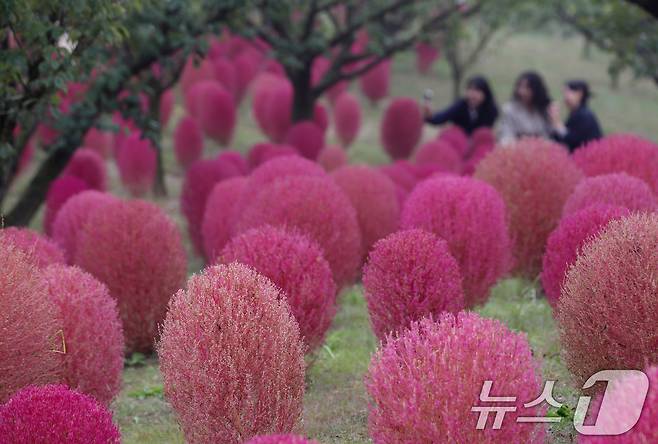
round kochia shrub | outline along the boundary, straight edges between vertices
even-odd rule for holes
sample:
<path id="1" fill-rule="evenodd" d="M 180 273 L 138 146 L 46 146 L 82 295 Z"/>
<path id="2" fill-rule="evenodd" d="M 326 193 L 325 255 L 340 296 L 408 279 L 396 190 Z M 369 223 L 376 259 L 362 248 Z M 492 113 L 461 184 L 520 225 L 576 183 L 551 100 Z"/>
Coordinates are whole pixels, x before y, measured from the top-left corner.
<path id="1" fill-rule="evenodd" d="M 264 435 L 256 437 L 246 442 L 245 444 L 319 444 L 319 442 L 314 440 L 309 440 L 300 436 L 288 434 L 289 435 Z"/>
<path id="2" fill-rule="evenodd" d="M 471 307 L 486 301 L 491 287 L 510 269 L 510 241 L 507 228 L 504 202 L 494 188 L 481 181 L 465 177 L 443 176 L 421 182 L 408 197 L 402 212 L 400 225 L 404 229 L 418 228 L 432 232 L 447 242 L 451 253 L 459 264 L 462 277 L 466 306 Z"/>
<path id="3" fill-rule="evenodd" d="M 557 307 L 561 289 L 567 270 L 575 261 L 583 246 L 589 239 L 597 234 L 611 220 L 626 216 L 630 213 L 627 208 L 596 204 L 566 216 L 560 222 L 558 226 L 551 234 L 548 239 L 543 260 L 543 267 L 541 277 L 542 284 L 548 301 L 555 308 Z"/>
<path id="4" fill-rule="evenodd" d="M 146 194 L 152 187 L 156 176 L 157 160 L 157 153 L 150 140 L 143 138 L 140 133 L 134 133 L 124 139 L 117 156 L 117 164 L 122 182 L 133 196 L 140 196 Z"/>
<path id="5" fill-rule="evenodd" d="M 121 444 L 119 428 L 112 422 L 112 412 L 91 397 L 72 390 L 63 385 L 47 385 L 45 386 L 30 386 L 20 391 L 4 405 L 0 406 L 0 435 L 3 443 L 12 444 L 27 443 L 54 444 Z"/>
<path id="6" fill-rule="evenodd" d="M 178 230 L 174 222 L 158 207 L 153 204 L 140 200 L 126 201 L 117 200 L 102 206 L 91 214 L 78 237 L 74 263 L 90 273 L 108 287 L 111 295 L 117 302 L 123 325 L 127 352 L 147 352 L 151 350 L 158 331 L 158 326 L 164 318 L 168 301 L 172 294 L 183 285 L 187 270 L 186 257 Z"/>
<path id="7" fill-rule="evenodd" d="M 434 62 L 438 59 L 440 55 L 440 51 L 429 43 L 425 42 L 420 42 L 415 45 L 416 59 L 416 68 L 419 74 L 427 74 L 431 69 Z"/>
<path id="8" fill-rule="evenodd" d="M 422 135 L 423 123 L 422 114 L 420 108 L 415 100 L 410 98 L 396 98 L 390 103 L 385 112 L 381 122 L 380 135 L 382 144 L 386 152 L 394 159 L 408 158 L 419 141 Z"/>
<path id="9" fill-rule="evenodd" d="M 293 97 L 293 91 L 292 86 L 289 81 L 284 78 L 270 74 L 261 74 L 255 81 L 253 92 L 252 109 L 254 117 L 264 134 L 271 140 L 275 142 L 282 142 L 284 139 L 291 124 L 291 116 Z"/>
<path id="10" fill-rule="evenodd" d="M 92 189 L 103 191 L 107 188 L 107 176 L 105 163 L 103 157 L 94 150 L 87 148 L 81 148 L 76 150 L 66 167 L 63 173 L 69 175 L 76 177 L 82 180 Z"/>
<path id="11" fill-rule="evenodd" d="M 361 91 L 372 103 L 376 103 L 389 95 L 390 89 L 391 65 L 391 59 L 380 62 L 377 66 L 376 66 L 367 72 L 359 78 L 359 84 Z"/>
<path id="12" fill-rule="evenodd" d="M 433 234 L 422 230 L 408 230 L 396 232 L 377 242 L 364 268 L 363 276 L 364 292 L 373 329 L 378 338 L 383 341 L 389 333 L 404 331 L 413 322 L 430 315 L 436 316 L 445 311 L 456 312 L 464 309 L 464 298 L 462 288 L 462 280 L 458 264 L 449 251 L 447 243 Z"/>
<path id="13" fill-rule="evenodd" d="M 247 178 L 243 177 L 236 177 L 222 181 L 215 185 L 207 200 L 201 230 L 203 239 L 204 253 L 209 263 L 213 263 L 226 244 L 231 238 L 236 221 L 239 216 L 239 210 L 243 193 L 247 183 Z"/>
<path id="14" fill-rule="evenodd" d="M 302 121 L 291 126 L 286 135 L 285 144 L 296 148 L 300 155 L 308 159 L 315 160 L 325 144 L 323 131 L 314 121 Z"/>
<path id="15" fill-rule="evenodd" d="M 54 265 L 47 268 L 42 275 L 46 282 L 48 296 L 57 310 L 59 322 L 62 326 L 62 334 L 66 348 L 66 353 L 62 354 L 62 381 L 71 388 L 90 395 L 105 405 L 109 405 L 120 389 L 123 366 L 124 349 L 123 331 L 115 301 L 111 297 L 106 286 L 87 273 L 78 268 L 64 265 Z"/>
<path id="16" fill-rule="evenodd" d="M 301 336 L 309 352 L 320 346 L 336 312 L 336 288 L 329 265 L 323 256 L 323 252 L 319 245 L 304 235 L 269 226 L 263 226 L 248 231 L 232 239 L 221 252 L 219 262 L 224 263 L 239 262 L 251 267 L 270 280 L 283 291 L 282 296 L 286 299 L 299 326 Z"/>
<path id="17" fill-rule="evenodd" d="M 237 225 L 238 232 L 268 224 L 297 230 L 306 234 L 323 248 L 325 257 L 331 266 L 335 282 L 339 288 L 350 283 L 354 280 L 361 261 L 361 238 L 356 212 L 344 192 L 328 177 L 300 176 L 287 176 L 274 181 L 263 187 L 261 191 L 245 209 Z"/>
<path id="18" fill-rule="evenodd" d="M 62 351 L 61 340 L 57 333 L 61 328 L 56 316 L 55 308 L 47 297 L 45 284 L 38 274 L 38 269 L 19 249 L 2 237 L 0 237 L 0 309 L 0 330 L 2 337 L 0 344 L 0 403 L 4 402 L 18 390 L 30 384 L 45 384 L 59 381 L 61 369 L 59 367 L 60 359 L 58 353 Z"/>
<path id="19" fill-rule="evenodd" d="M 221 145 L 226 146 L 231 142 L 237 119 L 235 105 L 231 93 L 226 90 L 217 82 L 203 82 L 193 87 L 192 92 L 197 89 L 200 89 L 197 106 L 198 114 L 198 122 L 200 127 L 206 135 Z"/>
<path id="20" fill-rule="evenodd" d="M 597 371 L 605 369 L 636 369 L 658 363 L 658 350 L 655 343 L 655 331 L 658 318 L 658 286 L 655 281 L 658 274 L 658 213 L 646 214 L 634 214 L 621 219 L 611 221 L 590 242 L 586 243 L 575 263 L 567 272 L 558 306 L 557 316 L 566 364 L 581 383 Z"/>
<path id="21" fill-rule="evenodd" d="M 51 182 L 46 196 L 45 205 L 45 209 L 43 223 L 45 233 L 50 235 L 52 230 L 52 225 L 60 208 L 65 204 L 68 199 L 77 194 L 89 189 L 89 186 L 82 180 L 76 177 L 67 175 L 64 175 Z"/>
<path id="22" fill-rule="evenodd" d="M 349 162 L 348 156 L 344 149 L 339 146 L 332 145 L 330 146 L 326 146 L 320 153 L 318 157 L 317 162 L 326 170 L 324 171 L 330 172 L 348 164 Z"/>
<path id="23" fill-rule="evenodd" d="M 174 132 L 174 151 L 177 161 L 183 168 L 187 168 L 190 164 L 197 160 L 202 156 L 203 148 L 203 136 L 198 124 L 191 116 L 184 116 L 178 123 Z"/>
<path id="24" fill-rule="evenodd" d="M 8 227 L 0 230 L 0 239 L 9 242 L 16 248 L 29 258 L 32 263 L 41 269 L 53 264 L 62 264 L 66 263 L 64 251 L 52 240 L 31 229 L 25 228 Z"/>
<path id="25" fill-rule="evenodd" d="M 282 295 L 270 281 L 245 265 L 234 263 L 206 268 L 203 272 L 190 278 L 185 290 L 179 290 L 171 300 L 158 349 L 166 399 L 171 403 L 189 443 L 221 442 L 238 444 L 262 433 L 288 433 L 294 429 L 301 417 L 304 388 L 304 372 L 303 345 L 299 336 L 299 329 Z"/>
<path id="26" fill-rule="evenodd" d="M 442 141 L 451 145 L 459 155 L 463 158 L 466 154 L 468 150 L 469 146 L 469 142 L 468 137 L 464 131 L 459 127 L 455 125 L 451 125 L 442 129 L 438 136 L 438 140 Z"/>
<path id="27" fill-rule="evenodd" d="M 350 146 L 358 134 L 361 124 L 361 109 L 360 104 L 357 98 L 348 92 L 344 92 L 336 99 L 333 110 L 335 128 L 337 136 L 341 144 L 346 147 Z"/>
<path id="28" fill-rule="evenodd" d="M 435 140 L 425 143 L 420 147 L 415 156 L 415 163 L 418 165 L 437 165 L 440 171 L 449 172 L 459 174 L 463 168 L 460 156 L 451 144 L 442 140 Z"/>
<path id="29" fill-rule="evenodd" d="M 364 165 L 353 165 L 340 168 L 330 175 L 347 196 L 355 209 L 361 233 L 363 255 L 366 256 L 375 242 L 396 230 L 399 224 L 400 208 L 397 198 L 395 186 L 391 180 L 383 173 L 371 167 Z"/>
<path id="30" fill-rule="evenodd" d="M 632 134 L 615 134 L 590 143 L 574 152 L 574 161 L 586 176 L 594 176 L 612 173 L 623 172 L 644 180 L 652 189 L 654 193 L 658 195 L 658 145 L 651 141 Z"/>
<path id="31" fill-rule="evenodd" d="M 533 400 L 541 393 L 541 378 L 525 335 L 512 332 L 499 321 L 480 317 L 476 314 L 463 312 L 456 315 L 445 313 L 436 321 L 426 318 L 416 323 L 398 336 L 392 336 L 373 357 L 366 379 L 366 388 L 372 400 L 368 419 L 370 435 L 375 444 L 394 443 L 434 443 L 447 442 L 470 443 L 543 443 L 545 433 L 542 425 L 516 422 L 518 416 L 544 416 L 541 407 L 526 408 L 522 405 Z M 516 411 L 507 413 L 500 429 L 495 431 L 490 425 L 483 430 L 476 430 L 478 414 L 471 411 L 472 406 L 516 406 Z M 491 396 L 516 396 L 516 402 L 496 403 L 480 403 L 479 396 L 485 380 L 493 381 Z"/>
<path id="32" fill-rule="evenodd" d="M 564 148 L 557 144 L 539 139 L 527 138 L 503 149 L 493 151 L 478 164 L 474 177 L 489 183 L 499 192 L 506 204 L 511 238 L 515 273 L 534 279 L 541 270 L 541 263 L 547 238 L 557 225 L 561 217 L 564 204 L 583 176 Z"/>
<path id="33" fill-rule="evenodd" d="M 257 143 L 251 147 L 247 155 L 248 164 L 253 169 L 276 157 L 285 156 L 298 155 L 297 150 L 291 146 L 274 144 L 274 143 L 265 142 L 263 143 Z"/>
<path id="34" fill-rule="evenodd" d="M 625 207 L 632 211 L 652 211 L 658 209 L 658 200 L 647 183 L 642 180 L 624 173 L 617 173 L 586 178 L 577 185 L 565 204 L 563 210 L 563 215 L 569 215 L 594 204 L 600 204 Z"/>

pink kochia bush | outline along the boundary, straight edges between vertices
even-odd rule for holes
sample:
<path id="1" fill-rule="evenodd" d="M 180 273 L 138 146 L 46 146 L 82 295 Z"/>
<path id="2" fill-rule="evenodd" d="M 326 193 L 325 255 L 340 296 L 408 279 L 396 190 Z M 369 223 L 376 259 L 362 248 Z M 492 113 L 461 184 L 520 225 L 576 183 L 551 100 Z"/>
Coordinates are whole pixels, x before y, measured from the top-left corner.
<path id="1" fill-rule="evenodd" d="M 500 194 L 506 203 L 514 262 L 514 272 L 534 279 L 540 271 L 543 254 L 547 238 L 557 225 L 561 217 L 564 204 L 583 175 L 562 146 L 541 139 L 525 138 L 504 149 L 496 150 L 483 159 L 477 167 L 474 176 L 492 185 Z"/>
<path id="2" fill-rule="evenodd" d="M 419 74 L 427 74 L 431 69 L 435 61 L 439 58 L 440 54 L 439 50 L 429 43 L 425 42 L 420 42 L 415 45 L 416 59 L 416 68 Z"/>
<path id="3" fill-rule="evenodd" d="M 612 220 L 589 242 L 585 244 L 574 265 L 568 270 L 558 305 L 558 324 L 567 366 L 581 383 L 597 371 L 605 369 L 638 369 L 658 362 L 658 350 L 655 343 L 655 331 L 658 320 L 658 286 L 655 281 L 658 274 L 658 213 L 645 214 L 634 214 L 621 219 Z"/>
<path id="4" fill-rule="evenodd" d="M 632 134 L 614 134 L 588 144 L 574 153 L 574 161 L 588 177 L 605 174 L 623 172 L 644 180 L 652 189 L 654 193 L 658 195 L 658 145 L 651 141 Z"/>
<path id="5" fill-rule="evenodd" d="M 51 182 L 46 196 L 45 205 L 45 210 L 43 224 L 45 233 L 51 235 L 52 225 L 60 208 L 65 204 L 68 199 L 77 194 L 89 189 L 87 183 L 76 177 L 68 175 L 63 175 Z"/>
<path id="6" fill-rule="evenodd" d="M 542 284 L 548 301 L 555 308 L 557 307 L 561 289 L 567 270 L 575 262 L 585 243 L 598 233 L 611 220 L 627 216 L 630 212 L 627 208 L 599 204 L 595 204 L 566 216 L 561 220 L 558 226 L 551 234 L 548 239 L 543 260 L 543 267 L 541 277 Z"/>
<path id="7" fill-rule="evenodd" d="M 415 163 L 422 166 L 427 165 L 436 165 L 440 171 L 453 173 L 457 174 L 461 173 L 463 165 L 459 154 L 450 143 L 440 140 L 434 140 L 423 144 L 418 150 L 415 156 Z"/>
<path id="8" fill-rule="evenodd" d="M 253 89 L 252 112 L 256 121 L 263 132 L 270 140 L 279 143 L 283 141 L 291 123 L 291 115 L 293 94 L 292 85 L 285 79 L 272 74 L 262 74 L 255 80 Z"/>
<path id="9" fill-rule="evenodd" d="M 466 155 L 469 147 L 469 141 L 467 136 L 465 132 L 459 127 L 454 125 L 450 125 L 442 129 L 439 135 L 438 139 L 451 145 L 462 158 Z"/>
<path id="10" fill-rule="evenodd" d="M 108 131 L 104 131 L 94 128 L 90 128 L 85 135 L 83 142 L 83 146 L 93 150 L 104 158 L 108 158 L 113 151 L 114 141 L 114 134 Z"/>
<path id="11" fill-rule="evenodd" d="M 638 421 L 628 432 L 615 436 L 591 436 L 579 435 L 578 444 L 635 444 L 656 442 L 656 419 L 658 415 L 658 366 L 654 365 L 643 370 L 649 381 L 649 389 Z M 609 408 L 600 413 L 597 417 L 596 424 L 602 426 L 604 430 L 610 427 L 617 429 L 622 423 L 631 426 L 636 418 L 634 414 L 635 401 L 644 395 L 644 391 L 640 389 L 643 382 L 635 375 L 631 375 L 612 382 L 611 388 L 606 391 L 606 397 L 611 397 L 614 402 L 606 401 Z M 603 398 L 599 395 L 594 401 L 594 407 L 598 410 Z"/>
<path id="12" fill-rule="evenodd" d="M 0 329 L 2 336 L 0 343 L 0 403 L 4 403 L 15 392 L 25 386 L 32 384 L 45 384 L 59 381 L 60 369 L 61 338 L 56 333 L 62 328 L 57 319 L 55 308 L 47 297 L 45 284 L 38 274 L 38 270 L 30 258 L 3 237 L 0 237 L 0 311 Z"/>
<path id="13" fill-rule="evenodd" d="M 122 328 L 115 300 L 112 299 L 106 286 L 87 273 L 78 268 L 64 265 L 52 265 L 43 272 L 49 298 L 56 307 L 67 352 L 60 355 L 62 360 L 62 382 L 74 389 L 92 396 L 105 405 L 109 405 L 120 389 L 124 352 L 124 344 Z"/>
<path id="14" fill-rule="evenodd" d="M 347 148 L 352 144 L 358 133 L 361 125 L 361 108 L 358 99 L 353 95 L 348 92 L 344 92 L 336 99 L 333 110 L 335 128 L 337 136 L 341 144 Z"/>
<path id="15" fill-rule="evenodd" d="M 410 326 L 413 322 L 430 315 L 436 316 L 445 311 L 456 312 L 464 309 L 464 298 L 462 288 L 462 280 L 457 262 L 450 253 L 447 243 L 433 234 L 422 230 L 407 230 L 397 232 L 377 242 L 364 268 L 363 278 L 364 292 L 373 329 L 379 339 L 384 340 L 389 333 L 400 332 Z"/>
<path id="16" fill-rule="evenodd" d="M 543 426 L 533 423 L 516 423 L 518 416 L 544 416 L 541 406 L 526 409 L 523 404 L 534 400 L 541 394 L 541 377 L 525 335 L 511 332 L 506 326 L 497 320 L 482 318 L 476 314 L 462 312 L 456 315 L 445 313 L 434 320 L 426 318 L 411 325 L 410 329 L 389 338 L 372 359 L 365 382 L 371 401 L 368 420 L 370 434 L 375 444 L 398 443 L 439 443 L 443 442 L 508 444 L 513 443 L 544 443 L 545 434 Z M 500 429 L 496 430 L 489 426 L 482 430 L 476 430 L 478 414 L 470 409 L 475 406 L 495 406 L 516 407 L 516 411 L 506 413 Z M 516 396 L 516 402 L 482 403 L 479 398 L 484 380 L 493 380 L 491 396 Z"/>
<path id="17" fill-rule="evenodd" d="M 451 253 L 459 264 L 462 277 L 466 306 L 470 307 L 486 302 L 490 289 L 510 268 L 510 241 L 507 229 L 505 206 L 503 200 L 493 187 L 481 181 L 466 177 L 444 176 L 427 180 L 419 184 L 408 197 L 401 215 L 401 227 L 405 229 L 418 228 L 432 232 L 447 242 Z"/>
<path id="18" fill-rule="evenodd" d="M 586 178 L 578 184 L 564 205 L 563 214 L 568 215 L 594 204 L 602 204 L 625 207 L 632 211 L 653 211 L 658 209 L 658 200 L 647 183 L 642 180 L 624 173 L 614 173 Z"/>
<path id="19" fill-rule="evenodd" d="M 119 150 L 117 157 L 117 164 L 122 182 L 133 196 L 140 196 L 146 194 L 151 188 L 154 182 L 156 176 L 157 158 L 157 153 L 150 140 L 142 137 L 141 133 L 133 133 L 124 140 Z"/>
<path id="20" fill-rule="evenodd" d="M 319 444 L 319 442 L 314 440 L 309 440 L 300 436 L 288 434 L 286 435 L 264 435 L 256 437 L 246 442 L 245 444 Z"/>
<path id="21" fill-rule="evenodd" d="M 64 385 L 46 385 L 44 386 L 29 386 L 19 392 L 0 408 L 0 434 L 3 443 L 10 444 L 30 443 L 51 444 L 121 444 L 119 428 L 113 423 L 111 411 L 89 396 L 70 389 Z"/>
<path id="22" fill-rule="evenodd" d="M 247 155 L 248 164 L 253 169 L 270 160 L 276 157 L 283 156 L 298 155 L 297 150 L 293 147 L 286 145 L 281 145 L 268 142 L 264 142 L 262 143 L 257 143 L 251 147 Z"/>
<path id="23" fill-rule="evenodd" d="M 309 353 L 321 345 L 327 330 L 330 326 L 336 311 L 336 288 L 329 265 L 323 256 L 323 252 L 319 245 L 304 235 L 269 226 L 264 226 L 247 231 L 236 237 L 223 249 L 219 259 L 221 263 L 239 262 L 251 267 L 274 283 L 282 292 L 299 326 L 300 334 Z"/>
<path id="24" fill-rule="evenodd" d="M 318 155 L 324 146 L 325 143 L 323 130 L 313 121 L 302 121 L 291 126 L 286 135 L 285 143 L 290 146 L 295 147 L 301 156 L 313 160 L 317 159 Z"/>
<path id="25" fill-rule="evenodd" d="M 362 92 L 372 103 L 376 103 L 389 95 L 390 89 L 391 65 L 391 60 L 389 59 L 380 63 L 359 78 L 359 85 Z"/>
<path id="26" fill-rule="evenodd" d="M 99 208 L 90 215 L 78 238 L 74 263 L 90 273 L 108 287 L 111 295 L 117 302 L 123 325 L 127 352 L 147 352 L 151 350 L 160 325 L 165 315 L 167 302 L 173 293 L 184 284 L 187 267 L 185 254 L 178 229 L 175 224 L 161 209 L 153 204 L 141 200 L 125 201 L 117 200 Z"/>
<path id="27" fill-rule="evenodd" d="M 373 245 L 376 241 L 385 237 L 397 229 L 399 224 L 400 207 L 397 199 L 395 185 L 385 174 L 369 166 L 363 165 L 352 165 L 343 167 L 331 173 L 333 179 L 348 197 L 356 211 L 362 238 L 362 251 L 365 258 Z"/>
<path id="28" fill-rule="evenodd" d="M 174 132 L 174 151 L 177 161 L 183 168 L 187 168 L 190 164 L 197 160 L 202 156 L 203 148 L 203 135 L 196 121 L 191 116 L 184 116 L 178 123 Z"/>
<path id="29" fill-rule="evenodd" d="M 306 234 L 323 248 L 325 257 L 331 266 L 335 282 L 339 288 L 352 283 L 356 276 L 362 257 L 360 230 L 356 213 L 347 196 L 329 177 L 303 176 L 287 176 L 274 181 L 265 186 L 244 210 L 236 227 L 238 232 L 266 224 L 294 229 Z"/>
<path id="30" fill-rule="evenodd" d="M 218 143 L 223 146 L 230 144 L 233 134 L 237 119 L 235 105 L 231 93 L 227 91 L 217 82 L 204 82 L 194 87 L 194 89 L 200 89 L 198 100 L 198 121 L 199 125 L 205 134 Z"/>
<path id="31" fill-rule="evenodd" d="M 31 229 L 25 228 L 8 227 L 0 230 L 0 238 L 10 243 L 28 257 L 40 269 L 47 267 L 54 264 L 62 264 L 66 263 L 64 251 L 52 240 Z"/>
<path id="32" fill-rule="evenodd" d="M 86 148 L 81 148 L 76 150 L 63 173 L 76 177 L 82 180 L 92 189 L 103 191 L 107 188 L 107 176 L 105 163 L 103 157 L 93 150 Z"/>
<path id="33" fill-rule="evenodd" d="M 300 339 L 298 326 L 290 312 L 284 297 L 269 280 L 243 264 L 234 263 L 206 268 L 203 272 L 190 278 L 185 290 L 180 290 L 172 298 L 162 330 L 158 351 L 166 398 L 172 406 L 182 427 L 187 442 L 194 444 L 216 442 L 239 444 L 259 434 L 274 433 L 288 433 L 296 427 L 301 417 L 304 388 L 304 372 L 303 345 Z"/>
<path id="34" fill-rule="evenodd" d="M 423 120 L 420 108 L 415 100 L 410 98 L 396 98 L 390 103 L 385 112 L 381 122 L 380 135 L 382 143 L 386 152 L 394 159 L 399 159 L 408 158 L 421 138 L 423 126 Z"/>
<path id="35" fill-rule="evenodd" d="M 220 182 L 215 185 L 207 200 L 201 229 L 203 241 L 204 252 L 208 262 L 213 263 L 226 244 L 231 238 L 236 221 L 239 215 L 238 207 L 247 184 L 247 178 L 243 177 L 235 177 Z"/>
<path id="36" fill-rule="evenodd" d="M 346 152 L 341 146 L 331 145 L 325 147 L 319 154 L 317 161 L 328 173 L 348 164 L 349 162 L 348 156 Z"/>

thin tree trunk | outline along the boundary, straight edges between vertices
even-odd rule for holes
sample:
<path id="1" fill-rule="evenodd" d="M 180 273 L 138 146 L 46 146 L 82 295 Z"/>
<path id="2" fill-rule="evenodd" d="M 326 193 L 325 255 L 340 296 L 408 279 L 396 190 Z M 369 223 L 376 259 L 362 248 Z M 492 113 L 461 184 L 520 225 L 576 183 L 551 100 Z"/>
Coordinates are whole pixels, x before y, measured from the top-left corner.
<path id="1" fill-rule="evenodd" d="M 296 122 L 313 119 L 315 103 L 316 99 L 313 94 L 311 82 L 311 72 L 310 63 L 300 70 L 290 72 L 289 77 L 292 83 L 293 89 L 293 94 L 292 121 Z"/>
<path id="2" fill-rule="evenodd" d="M 152 142 L 156 150 L 157 157 L 156 176 L 153 186 L 153 191 L 155 195 L 160 197 L 167 196 L 167 191 L 165 177 L 162 141 L 162 129 L 159 120 L 159 113 L 161 97 L 163 92 L 162 90 L 157 90 L 150 100 L 150 118 L 156 122 L 158 122 L 158 129 Z"/>

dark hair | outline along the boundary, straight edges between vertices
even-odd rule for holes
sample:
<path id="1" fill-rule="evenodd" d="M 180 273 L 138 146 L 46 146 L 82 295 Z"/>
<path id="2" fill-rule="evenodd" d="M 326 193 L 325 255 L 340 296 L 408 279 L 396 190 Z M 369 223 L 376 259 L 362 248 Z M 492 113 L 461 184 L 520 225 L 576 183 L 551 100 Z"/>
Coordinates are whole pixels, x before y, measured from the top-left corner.
<path id="1" fill-rule="evenodd" d="M 513 99 L 518 101 L 519 99 L 517 92 L 520 83 L 525 80 L 527 83 L 529 88 L 532 92 L 532 97 L 531 106 L 544 115 L 547 114 L 551 99 L 542 77 L 536 71 L 527 71 L 520 74 L 516 81 L 513 93 Z"/>
<path id="2" fill-rule="evenodd" d="M 468 79 L 466 85 L 467 89 L 475 89 L 481 91 L 484 96 L 484 100 L 479 107 L 478 111 L 494 116 L 494 120 L 498 113 L 498 107 L 497 107 L 494 95 L 485 76 L 477 75 Z"/>
<path id="3" fill-rule="evenodd" d="M 589 99 L 592 95 L 588 84 L 585 80 L 576 79 L 565 82 L 565 86 L 569 89 L 574 91 L 578 91 L 582 93 L 581 106 L 587 105 Z"/>

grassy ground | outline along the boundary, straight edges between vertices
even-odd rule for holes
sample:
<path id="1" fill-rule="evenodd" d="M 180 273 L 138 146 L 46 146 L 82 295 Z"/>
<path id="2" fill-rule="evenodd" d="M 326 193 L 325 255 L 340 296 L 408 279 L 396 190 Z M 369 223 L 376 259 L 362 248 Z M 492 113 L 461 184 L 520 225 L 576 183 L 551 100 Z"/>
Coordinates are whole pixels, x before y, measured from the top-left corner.
<path id="1" fill-rule="evenodd" d="M 489 76 L 501 103 L 509 94 L 516 76 L 523 69 L 534 68 L 545 74 L 554 96 L 558 96 L 562 80 L 574 77 L 588 78 L 597 94 L 591 105 L 599 115 L 605 131 L 633 131 L 658 140 L 658 126 L 654 125 L 658 90 L 652 84 L 623 77 L 618 90 L 611 90 L 606 72 L 606 56 L 594 51 L 589 59 L 582 59 L 582 44 L 581 40 L 535 35 L 519 35 L 495 45 L 481 60 L 475 70 Z M 368 316 L 359 286 L 341 294 L 340 309 L 326 342 L 308 371 L 303 426 L 305 433 L 323 443 L 367 443 L 367 400 L 362 382 L 371 354 L 377 345 L 368 325 Z M 536 291 L 536 285 L 511 279 L 502 282 L 495 288 L 489 302 L 478 310 L 484 315 L 501 319 L 512 329 L 527 333 L 535 355 L 542 363 L 545 379 L 556 379 L 556 398 L 574 407 L 576 392 L 570 388 L 569 375 L 560 360 L 560 349 L 550 307 Z M 155 357 L 147 357 L 126 368 L 124 375 L 124 388 L 113 406 L 125 443 L 183 443 L 183 437 L 168 405 L 162 396 L 162 387 Z M 440 63 L 431 76 L 421 77 L 414 72 L 412 54 L 404 54 L 395 61 L 392 94 L 419 97 L 426 86 L 435 89 L 435 105 L 448 104 L 451 88 L 446 64 Z M 383 163 L 387 161 L 378 144 L 378 122 L 382 109 L 364 105 L 366 111 L 361 134 L 349 153 L 353 162 Z M 164 144 L 167 152 L 167 183 L 172 197 L 158 202 L 184 228 L 177 202 L 182 176 L 171 155 L 171 133 L 174 125 L 170 125 L 165 134 Z M 235 143 L 236 149 L 244 150 L 251 144 L 260 140 L 261 136 L 250 116 L 248 105 L 243 105 Z M 568 443 L 573 441 L 573 432 L 567 423 L 551 429 L 550 442 Z M 201 261 L 190 252 L 190 273 L 202 268 Z M 427 128 L 423 137 L 430 138 L 435 131 Z M 179 106 L 175 111 L 174 121 L 183 113 Z M 115 177 L 113 189 L 122 193 Z M 25 181 L 25 177 L 16 185 L 19 190 Z M 33 223 L 40 228 L 40 217 Z M 212 148 L 206 154 L 214 155 Z"/>

